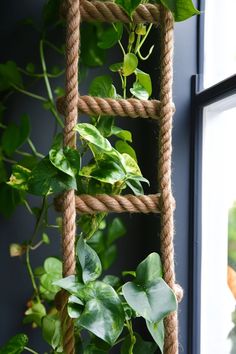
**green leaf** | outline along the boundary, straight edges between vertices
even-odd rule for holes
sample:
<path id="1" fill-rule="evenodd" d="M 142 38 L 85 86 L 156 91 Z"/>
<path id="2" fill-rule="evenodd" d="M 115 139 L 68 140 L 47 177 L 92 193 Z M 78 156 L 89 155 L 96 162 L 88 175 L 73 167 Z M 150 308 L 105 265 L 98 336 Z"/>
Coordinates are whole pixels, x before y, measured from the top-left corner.
<path id="1" fill-rule="evenodd" d="M 49 236 L 45 233 L 42 234 L 42 239 L 43 243 L 48 244 L 50 244 L 50 240 Z"/>
<path id="2" fill-rule="evenodd" d="M 4 112 L 6 109 L 6 108 L 2 102 L 0 102 L 0 122 L 2 120 Z"/>
<path id="3" fill-rule="evenodd" d="M 159 323 L 154 323 L 147 321 L 146 322 L 147 327 L 150 333 L 161 351 L 162 354 L 163 354 L 164 346 L 164 324 L 162 319 Z"/>
<path id="4" fill-rule="evenodd" d="M 0 158 L 0 183 L 8 181 L 7 180 L 7 173 L 4 162 L 1 160 L 1 156 Z"/>
<path id="5" fill-rule="evenodd" d="M 162 268 L 160 256 L 155 252 L 154 252 L 150 254 L 138 265 L 136 272 L 136 279 L 138 283 L 143 284 L 158 280 L 160 278 L 162 278 Z"/>
<path id="6" fill-rule="evenodd" d="M 0 211 L 5 217 L 9 217 L 14 212 L 16 207 L 21 204 L 23 203 L 24 198 L 24 193 L 21 191 L 14 189 L 6 184 L 7 183 L 1 183 L 0 186 Z"/>
<path id="7" fill-rule="evenodd" d="M 77 297 L 75 295 L 71 295 L 68 300 L 68 305 L 67 307 L 69 316 L 72 318 L 78 318 L 81 314 L 83 310 L 83 305 L 84 305 L 82 301 Z"/>
<path id="8" fill-rule="evenodd" d="M 52 348 L 58 352 L 62 352 L 62 345 L 61 340 L 62 342 L 61 323 L 59 317 L 55 315 L 46 315 L 42 320 L 42 334 L 43 338 L 48 344 L 52 346 Z"/>
<path id="9" fill-rule="evenodd" d="M 106 151 L 111 151 L 112 149 L 112 147 L 109 141 L 102 136 L 98 129 L 94 126 L 88 123 L 79 123 L 78 125 L 77 123 L 75 130 L 79 133 L 81 137 L 89 143 L 90 143 L 94 145 L 100 149 Z"/>
<path id="10" fill-rule="evenodd" d="M 78 294 L 80 290 L 84 288 L 84 285 L 78 282 L 75 276 L 76 275 L 72 275 L 55 281 L 54 280 L 53 284 L 63 289 L 67 290 L 70 294 L 75 295 L 77 295 Z"/>
<path id="11" fill-rule="evenodd" d="M 112 72 L 116 72 L 121 71 L 121 70 L 123 66 L 123 62 L 117 62 L 119 63 L 115 63 L 109 66 L 109 68 Z"/>
<path id="12" fill-rule="evenodd" d="M 17 67 L 16 63 L 12 61 L 9 61 L 4 64 L 0 64 L 0 91 L 4 91 L 10 89 L 12 85 L 12 84 L 17 86 L 21 88 L 23 87 L 22 77 Z"/>
<path id="13" fill-rule="evenodd" d="M 110 268 L 113 264 L 117 258 L 118 253 L 117 248 L 117 246 L 113 244 L 108 248 L 104 250 L 105 251 L 100 254 L 100 257 L 104 271 Z"/>
<path id="14" fill-rule="evenodd" d="M 44 24 L 47 25 L 51 25 L 59 20 L 59 12 L 60 8 L 61 0 L 47 0 L 43 8 L 43 16 Z"/>
<path id="15" fill-rule="evenodd" d="M 127 154 L 132 157 L 135 161 L 137 161 L 137 157 L 135 151 L 126 141 L 118 140 L 115 145 L 115 147 L 117 150 L 118 151 L 122 154 L 126 153 Z"/>
<path id="16" fill-rule="evenodd" d="M 11 174 L 9 182 L 7 182 L 8 185 L 19 190 L 26 191 L 28 191 L 28 181 L 31 174 L 31 171 L 24 167 L 20 165 L 13 165 L 12 170 L 12 174 Z"/>
<path id="17" fill-rule="evenodd" d="M 56 167 L 52 165 L 48 157 L 46 157 L 40 161 L 32 171 L 31 176 L 29 179 L 29 189 L 30 193 L 37 195 L 47 195 L 53 193 L 58 193 L 70 189 L 76 189 L 77 187 L 75 178 L 68 175 L 64 173 L 59 171 Z"/>
<path id="18" fill-rule="evenodd" d="M 163 5 L 173 13 L 175 21 L 180 22 L 178 21 L 183 21 L 193 16 L 194 15 L 200 14 L 200 13 L 195 7 L 192 0 L 160 0 L 162 4 Z"/>
<path id="19" fill-rule="evenodd" d="M 101 37 L 98 42 L 98 46 L 103 49 L 107 49 L 112 47 L 121 39 L 123 31 L 123 27 L 122 23 L 115 23 L 115 24 L 104 30 Z"/>
<path id="20" fill-rule="evenodd" d="M 176 310 L 177 306 L 176 299 L 174 293 L 161 277 L 160 260 L 158 254 L 152 252 L 137 268 L 135 281 L 126 283 L 122 288 L 123 294 L 128 304 L 139 314 L 147 320 L 153 322 L 158 322 L 161 320 L 171 312 Z"/>
<path id="21" fill-rule="evenodd" d="M 128 142 L 132 142 L 132 133 L 130 131 L 121 129 L 121 128 L 114 126 L 113 125 L 111 132 L 111 134 L 116 136 L 123 140 Z"/>
<path id="22" fill-rule="evenodd" d="M 133 87 L 129 89 L 133 96 L 134 96 L 141 100 L 148 100 L 149 96 L 149 94 L 145 88 L 138 82 L 134 82 Z"/>
<path id="23" fill-rule="evenodd" d="M 92 82 L 89 89 L 89 94 L 92 96 L 101 97 L 106 98 L 106 97 L 110 98 L 114 98 L 114 91 L 111 78 L 109 75 L 106 75 L 102 76 L 97 76 Z"/>
<path id="24" fill-rule="evenodd" d="M 131 307 L 141 316 L 149 321 L 154 322 L 158 322 L 166 316 L 171 312 L 176 310 L 176 300 L 174 294 L 164 281 L 163 279 L 159 278 L 159 280 L 154 281 L 146 287 L 143 285 L 136 282 L 130 282 L 126 283 L 123 287 L 123 293 L 126 300 Z"/>
<path id="25" fill-rule="evenodd" d="M 126 229 L 123 223 L 120 218 L 116 217 L 115 217 L 109 226 L 107 236 L 107 244 L 110 245 L 116 241 L 116 240 L 125 235 L 126 231 Z"/>
<path id="26" fill-rule="evenodd" d="M 14 123 L 10 123 L 5 130 L 2 135 L 2 145 L 3 151 L 7 154 L 5 155 L 11 156 L 15 151 L 19 145 L 18 146 L 19 136 L 19 131 L 18 126 Z"/>
<path id="27" fill-rule="evenodd" d="M 68 175 L 75 178 L 78 173 L 80 168 L 81 160 L 79 152 L 75 149 L 68 147 L 56 149 L 58 148 L 54 147 L 49 151 L 49 158 L 52 164 L 58 169 Z"/>
<path id="28" fill-rule="evenodd" d="M 138 64 L 138 59 L 135 54 L 131 53 L 129 53 L 124 55 L 123 68 L 123 74 L 124 76 L 128 76 L 135 72 L 136 69 Z"/>
<path id="29" fill-rule="evenodd" d="M 148 183 L 146 184 L 150 185 L 149 181 L 145 178 L 142 176 L 135 175 L 133 174 L 129 174 L 127 177 L 126 181 L 126 185 L 133 191 L 135 195 L 139 195 L 144 193 L 143 188 L 141 184 L 141 182 Z"/>
<path id="30" fill-rule="evenodd" d="M 34 74 L 35 70 L 35 65 L 32 63 L 28 63 L 26 66 L 26 71 L 31 74 Z"/>
<path id="31" fill-rule="evenodd" d="M 100 39 L 100 26 L 90 23 L 83 23 L 81 27 L 81 61 L 84 66 L 90 67 L 94 67 L 101 66 L 104 64 L 106 51 L 103 49 L 98 47 L 98 43 Z"/>
<path id="32" fill-rule="evenodd" d="M 113 134 L 112 133 L 114 121 L 114 117 L 105 116 L 101 116 L 98 121 L 96 125 L 97 128 L 101 133 L 104 137 L 108 137 Z"/>
<path id="33" fill-rule="evenodd" d="M 102 281 L 107 284 L 112 286 L 114 288 L 118 288 L 120 285 L 120 281 L 119 277 L 112 275 L 106 275 L 103 279 Z"/>
<path id="34" fill-rule="evenodd" d="M 146 341 L 143 340 L 141 336 L 137 333 L 133 334 L 135 335 L 136 341 L 133 348 L 133 354 L 153 354 L 156 352 L 157 348 L 156 344 L 152 342 Z M 125 340 L 122 344 L 121 349 L 121 354 L 130 354 L 131 340 L 130 335 L 128 335 Z"/>
<path id="35" fill-rule="evenodd" d="M 77 325 L 81 326 L 94 334 L 108 343 L 108 344 L 113 345 L 121 333 L 123 329 L 125 316 L 121 302 L 117 294 L 113 288 L 109 285 L 99 281 L 95 281 L 87 284 L 84 289 L 82 301 L 85 300 L 86 302 L 85 307 L 81 315 L 77 321 Z"/>
<path id="36" fill-rule="evenodd" d="M 43 304 L 39 303 L 34 303 L 25 313 L 25 318 L 24 316 L 23 323 L 25 324 L 34 322 L 37 326 L 41 326 L 42 317 L 43 318 L 46 314 L 46 310 Z"/>
<path id="37" fill-rule="evenodd" d="M 43 274 L 40 277 L 40 291 L 43 297 L 50 301 L 53 300 L 57 292 L 60 290 L 59 287 L 54 284 L 55 281 L 61 279 L 62 275 L 62 265 L 61 261 L 56 258 L 52 257 L 48 257 L 44 262 L 43 268 L 44 270 Z"/>
<path id="38" fill-rule="evenodd" d="M 86 166 L 80 171 L 80 175 L 89 178 L 89 177 L 105 183 L 113 184 L 117 182 L 122 181 L 125 179 L 125 173 L 121 166 L 115 161 L 110 158 L 109 160 L 109 155 L 102 160 L 98 160 L 97 163 L 92 163 L 87 166 Z"/>
<path id="39" fill-rule="evenodd" d="M 130 16 L 131 16 L 134 11 L 138 6 L 141 2 L 141 0 L 116 0 L 115 2 L 124 9 L 126 13 Z"/>
<path id="40" fill-rule="evenodd" d="M 86 242 L 83 238 L 81 236 L 77 244 L 76 251 L 77 249 L 77 254 L 80 264 L 82 268 L 82 276 L 84 283 L 88 283 L 88 282 L 96 280 L 101 274 L 102 272 L 102 268 L 100 260 L 97 254 Z"/>
<path id="41" fill-rule="evenodd" d="M 59 87 L 57 87 L 54 89 L 54 93 L 59 97 L 66 95 L 65 94 L 65 89 L 61 87 L 57 86 Z"/>
<path id="42" fill-rule="evenodd" d="M 26 140 L 27 139 L 30 132 L 30 128 L 29 119 L 28 115 L 22 115 L 20 118 L 20 125 L 18 126 L 14 123 L 10 123 L 5 130 L 2 135 L 2 147 L 5 152 L 8 156 L 10 156 L 14 153 L 16 149 L 22 145 Z"/>
<path id="43" fill-rule="evenodd" d="M 132 175 L 130 174 L 137 176 L 142 176 L 142 174 L 136 160 L 133 158 L 127 153 L 122 153 L 123 163 L 123 165 L 127 174 Z"/>
<path id="44" fill-rule="evenodd" d="M 151 96 L 152 92 L 152 84 L 150 75 L 144 72 L 137 68 L 135 72 L 138 83 L 145 89 L 148 94 L 148 96 Z"/>
<path id="45" fill-rule="evenodd" d="M 132 190 L 135 195 L 143 195 L 144 193 L 143 187 L 142 186 L 140 182 L 140 181 L 132 179 L 130 180 L 126 180 L 126 183 L 127 187 L 128 187 Z"/>
<path id="46" fill-rule="evenodd" d="M 23 352 L 24 351 L 24 347 L 27 345 L 28 341 L 28 337 L 24 334 L 18 334 L 13 337 L 1 348 L 0 349 L 0 354 L 19 354 Z"/>
<path id="47" fill-rule="evenodd" d="M 62 262 L 56 258 L 52 257 L 48 257 L 44 262 L 44 268 L 47 273 L 56 274 L 61 276 L 62 272 Z"/>

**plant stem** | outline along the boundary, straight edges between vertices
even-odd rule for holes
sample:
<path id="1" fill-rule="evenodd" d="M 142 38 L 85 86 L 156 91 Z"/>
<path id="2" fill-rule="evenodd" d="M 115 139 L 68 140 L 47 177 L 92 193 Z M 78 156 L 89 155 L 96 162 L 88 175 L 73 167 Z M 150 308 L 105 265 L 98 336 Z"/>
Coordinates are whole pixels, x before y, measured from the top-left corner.
<path id="1" fill-rule="evenodd" d="M 2 160 L 9 163 L 13 164 L 17 164 L 17 161 L 11 159 L 5 158 L 7 157 L 2 156 Z"/>
<path id="2" fill-rule="evenodd" d="M 44 155 L 38 152 L 37 151 L 31 139 L 29 138 L 28 137 L 27 141 L 30 147 L 32 152 L 35 156 L 40 158 L 44 158 Z"/>
<path id="3" fill-rule="evenodd" d="M 46 40 L 44 40 L 44 43 L 54 50 L 60 54 L 62 54 L 63 56 L 64 52 L 64 51 L 56 46 L 52 43 Z"/>
<path id="4" fill-rule="evenodd" d="M 129 350 L 129 354 L 133 354 L 133 349 L 136 342 L 136 337 L 134 335 L 132 326 L 132 322 L 127 320 L 126 319 L 127 328 L 129 332 L 131 340 L 131 344 Z"/>
<path id="5" fill-rule="evenodd" d="M 39 228 L 40 228 L 44 218 L 45 212 L 47 208 L 47 204 L 46 202 L 47 200 L 45 196 L 43 199 L 43 200 L 41 208 L 40 214 L 37 220 L 33 233 L 31 238 L 31 242 L 30 243 L 32 244 L 35 238 L 36 237 L 39 230 Z"/>
<path id="6" fill-rule="evenodd" d="M 15 150 L 15 154 L 16 153 L 19 155 L 27 157 L 31 157 L 32 155 L 31 154 L 24 151 L 18 150 L 19 149 Z"/>
<path id="7" fill-rule="evenodd" d="M 41 301 L 40 299 L 38 287 L 37 287 L 34 276 L 30 262 L 30 258 L 29 254 L 30 250 L 30 245 L 28 245 L 26 249 L 26 264 L 27 268 L 31 281 L 35 294 L 37 301 L 38 302 L 40 303 Z"/>
<path id="8" fill-rule="evenodd" d="M 140 43 L 137 47 L 136 49 L 135 47 L 135 53 L 136 53 L 140 50 L 146 39 L 152 27 L 152 24 L 149 24 L 148 28 L 145 35 Z"/>
<path id="9" fill-rule="evenodd" d="M 25 346 L 24 348 L 25 350 L 34 354 L 38 354 L 39 353 L 30 348 Z"/>
<path id="10" fill-rule="evenodd" d="M 19 67 L 18 66 L 18 70 L 24 74 L 31 77 L 40 78 L 44 78 L 44 74 L 43 73 L 39 73 L 37 74 L 28 72 L 25 70 Z M 64 68 L 63 70 L 60 71 L 56 74 L 47 73 L 47 76 L 50 78 L 57 78 L 64 74 L 65 72 Z"/>
<path id="11" fill-rule="evenodd" d="M 32 216 L 33 214 L 33 212 L 29 204 L 26 199 L 24 199 L 24 203 L 27 209 Z"/>
<path id="12" fill-rule="evenodd" d="M 59 125 L 60 125 L 63 129 L 64 125 L 56 110 L 54 106 L 54 101 L 52 92 L 49 80 L 47 73 L 47 69 L 45 60 L 44 53 L 43 45 L 44 41 L 42 40 L 40 40 L 40 58 L 43 71 L 43 76 L 45 83 L 49 101 L 50 103 L 50 110 L 51 112 L 54 116 Z"/>
<path id="13" fill-rule="evenodd" d="M 20 88 L 14 84 L 11 84 L 12 87 L 16 90 L 28 96 L 44 102 L 47 102 L 47 99 L 43 97 L 38 95 L 25 90 Z"/>
<path id="14" fill-rule="evenodd" d="M 124 76 L 123 81 L 123 98 L 126 99 L 126 90 L 127 80 L 126 76 Z"/>
<path id="15" fill-rule="evenodd" d="M 39 247 L 44 243 L 43 240 L 41 240 L 33 246 L 30 247 L 31 250 L 35 250 Z"/>

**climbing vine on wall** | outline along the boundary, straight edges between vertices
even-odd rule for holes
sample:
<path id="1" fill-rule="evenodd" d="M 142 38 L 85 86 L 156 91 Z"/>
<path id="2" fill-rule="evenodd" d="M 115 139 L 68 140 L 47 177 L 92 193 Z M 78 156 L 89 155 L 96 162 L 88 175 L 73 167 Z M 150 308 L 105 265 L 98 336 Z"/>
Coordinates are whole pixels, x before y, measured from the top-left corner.
<path id="1" fill-rule="evenodd" d="M 35 269 L 31 266 L 32 252 L 43 250 L 44 246 L 50 244 L 50 229 L 61 230 L 61 218 L 57 217 L 53 225 L 49 221 L 49 210 L 54 207 L 53 198 L 66 190 L 75 189 L 78 194 L 121 194 L 127 190 L 136 195 L 143 194 L 143 184 L 150 184 L 139 168 L 136 153 L 132 146 L 132 133 L 117 126 L 114 118 L 95 114 L 89 116 L 89 122 L 78 123 L 75 129 L 79 137 L 78 149 L 63 146 L 62 129 L 64 124 L 55 104 L 56 98 L 64 94 L 62 87 L 55 87 L 54 79 L 64 76 L 64 69 L 56 66 L 49 71 L 47 65 L 47 54 L 50 49 L 60 56 L 65 54 L 65 45 L 59 46 L 50 41 L 50 34 L 65 26 L 60 16 L 60 0 L 50 0 L 45 3 L 40 24 L 35 24 L 29 19 L 26 23 L 40 32 L 39 50 L 40 70 L 32 63 L 28 63 L 25 68 L 20 68 L 13 60 L 0 64 L 0 89 L 2 96 L 0 107 L 1 120 L 0 179 L 0 212 L 9 218 L 17 206 L 23 204 L 35 220 L 35 226 L 31 236 L 22 244 L 10 244 L 10 253 L 11 257 L 24 257 L 29 277 L 32 284 L 32 295 L 27 304 L 23 322 L 42 329 L 42 339 L 49 344 L 51 353 L 63 353 L 60 318 L 56 305 L 57 300 L 56 295 L 61 288 L 69 291 L 68 315 L 75 320 L 76 349 L 78 353 L 108 353 L 113 346 L 120 346 L 121 354 L 155 353 L 158 347 L 163 352 L 164 329 L 162 320 L 171 312 L 176 310 L 176 299 L 173 292 L 162 278 L 162 268 L 159 255 L 153 252 L 142 261 L 135 270 L 122 272 L 121 277 L 102 274 L 109 269 L 117 257 L 116 240 L 125 235 L 126 229 L 120 218 L 116 217 L 107 220 L 107 213 L 81 216 L 78 220 L 78 234 L 76 245 L 77 274 L 62 278 L 62 264 L 59 258 L 52 257 L 46 258 L 43 264 Z M 89 68 L 101 66 L 105 63 L 108 50 L 117 45 L 120 49 L 120 58 L 109 67 L 111 75 L 98 76 L 91 82 L 89 92 L 91 96 L 121 99 L 131 97 L 147 101 L 152 95 L 152 82 L 150 74 L 140 70 L 140 63 L 148 59 L 153 50 L 154 43 L 147 53 L 143 53 L 143 46 L 154 25 L 137 24 L 132 21 L 133 12 L 142 1 L 136 0 L 117 0 L 116 3 L 123 8 L 130 17 L 130 24 L 115 23 L 108 25 L 95 22 L 83 25 L 81 31 L 81 56 L 80 77 L 85 76 Z M 23 94 L 42 103 L 42 107 L 50 112 L 55 121 L 55 135 L 46 157 L 38 150 L 30 136 L 30 117 L 26 114 L 21 116 L 17 123 L 7 124 L 9 97 L 13 94 Z M 156 1 L 171 10 L 176 21 L 182 21 L 198 13 L 191 0 L 183 1 L 160 0 Z M 0 350 L 1 354 L 7 353 L 38 352 L 28 345 L 28 337 L 24 334 L 17 334 Z M 132 327 L 136 317 L 142 317 L 154 342 L 144 340 Z M 45 91 L 40 94 L 34 92 L 34 82 L 44 81 Z M 41 204 L 35 207 L 30 201 L 29 195 L 40 196 Z M 115 75 L 120 79 L 120 86 L 115 87 L 113 81 Z M 111 136 L 115 144 L 111 144 Z"/>

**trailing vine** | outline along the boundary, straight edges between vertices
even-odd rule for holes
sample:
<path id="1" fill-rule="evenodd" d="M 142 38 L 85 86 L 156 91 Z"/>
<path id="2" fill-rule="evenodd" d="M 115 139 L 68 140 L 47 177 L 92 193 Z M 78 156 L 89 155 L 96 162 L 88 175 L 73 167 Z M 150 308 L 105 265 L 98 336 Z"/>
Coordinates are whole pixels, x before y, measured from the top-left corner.
<path id="1" fill-rule="evenodd" d="M 55 122 L 56 132 L 63 128 L 63 120 L 56 108 L 56 98 L 64 94 L 63 88 L 54 87 L 53 79 L 64 76 L 64 70 L 56 67 L 50 72 L 47 67 L 47 50 L 52 50 L 59 55 L 64 56 L 64 46 L 60 47 L 50 41 L 50 33 L 65 25 L 59 17 L 60 0 L 50 0 L 45 3 L 40 26 L 33 25 L 40 32 L 39 51 L 41 69 L 37 72 L 34 63 L 28 63 L 25 68 L 20 68 L 13 60 L 0 64 L 0 89 L 2 96 L 0 107 L 1 120 L 0 183 L 1 212 L 6 216 L 11 216 L 18 204 L 23 204 L 35 220 L 35 227 L 27 241 L 22 244 L 10 244 L 10 253 L 12 257 L 24 256 L 26 267 L 32 286 L 32 295 L 27 305 L 23 322 L 41 328 L 43 340 L 49 344 L 51 353 L 63 353 L 60 318 L 56 305 L 58 292 L 62 289 L 69 291 L 68 315 L 75 320 L 76 349 L 78 353 L 107 353 L 115 346 L 119 346 L 121 354 L 155 353 L 158 347 L 163 352 L 164 329 L 163 318 L 178 307 L 175 295 L 162 278 L 162 268 L 159 255 L 155 252 L 146 257 L 137 267 L 135 271 L 123 271 L 120 278 L 116 276 L 103 274 L 115 261 L 117 250 L 115 242 L 126 233 L 126 229 L 119 217 L 107 220 L 107 214 L 83 215 L 78 218 L 78 235 L 76 243 L 77 273 L 62 279 L 62 264 L 59 258 L 47 257 L 42 265 L 33 270 L 31 263 L 31 254 L 50 242 L 50 229 L 57 229 L 60 233 L 61 217 L 57 218 L 53 224 L 49 223 L 48 213 L 53 206 L 53 198 L 66 190 L 75 189 L 78 194 L 122 194 L 126 189 L 136 195 L 143 194 L 143 183 L 150 184 L 140 171 L 135 151 L 132 146 L 132 133 L 117 126 L 113 117 L 103 116 L 90 116 L 89 122 L 77 123 L 76 128 L 79 138 L 78 149 L 63 147 L 62 132 L 55 133 L 49 152 L 45 157 L 36 147 L 30 136 L 30 120 L 28 115 L 22 115 L 17 123 L 6 124 L 8 99 L 13 94 L 23 94 L 42 103 L 44 109 L 49 110 Z M 130 97 L 147 100 L 152 96 L 152 82 L 149 74 L 139 69 L 140 62 L 147 60 L 152 53 L 154 44 L 147 53 L 143 53 L 143 46 L 152 28 L 152 24 L 135 24 L 132 20 L 132 15 L 137 6 L 147 1 L 133 0 L 117 0 L 116 3 L 122 7 L 130 17 L 130 23 L 125 25 L 118 23 L 107 25 L 99 23 L 83 24 L 81 31 L 81 59 L 80 76 L 86 75 L 87 69 L 105 64 L 106 51 L 118 44 L 120 51 L 120 60 L 109 67 L 111 75 L 98 76 L 91 82 L 89 92 L 91 96 L 120 99 Z M 176 21 L 180 21 L 198 13 L 191 0 L 183 1 L 160 0 L 156 1 L 171 10 Z M 16 334 L 5 346 L 0 349 L 0 353 L 20 353 L 26 351 L 38 354 L 36 350 L 28 346 L 28 337 L 24 334 Z M 142 317 L 154 342 L 145 341 L 132 327 L 136 317 Z M 33 90 L 35 81 L 44 81 L 44 92 L 40 95 Z M 41 197 L 41 204 L 35 208 L 31 205 L 29 194 Z M 121 89 L 115 87 L 113 83 L 114 74 L 120 78 Z M 114 146 L 108 140 L 116 141 Z"/>

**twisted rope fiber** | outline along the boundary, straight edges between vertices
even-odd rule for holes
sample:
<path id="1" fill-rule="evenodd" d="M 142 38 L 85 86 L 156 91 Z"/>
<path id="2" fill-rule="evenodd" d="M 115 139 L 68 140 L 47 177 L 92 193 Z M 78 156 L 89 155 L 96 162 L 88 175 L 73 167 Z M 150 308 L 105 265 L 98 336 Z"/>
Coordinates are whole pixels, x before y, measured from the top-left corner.
<path id="1" fill-rule="evenodd" d="M 65 111 L 64 146 L 76 147 L 76 134 L 74 130 L 77 120 L 78 85 L 78 65 L 80 33 L 80 0 L 67 0 L 67 10 L 66 49 L 66 65 L 65 102 L 66 106 Z M 62 205 L 63 218 L 62 235 L 63 272 L 63 276 L 68 276 L 75 273 L 75 253 L 74 248 L 76 229 L 76 222 L 75 195 L 74 190 L 70 190 L 64 193 Z M 65 354 L 75 354 L 74 329 L 73 320 L 68 317 L 67 310 L 67 305 L 68 295 L 64 290 L 62 294 L 61 319 L 63 332 L 63 346 Z"/>
<path id="2" fill-rule="evenodd" d="M 113 2 L 109 1 L 92 1 L 82 0 L 81 3 L 80 10 L 82 19 L 86 21 L 95 21 L 112 23 L 117 22 L 130 23 L 130 19 L 123 9 Z M 135 23 L 151 23 L 158 24 L 160 15 L 159 5 L 155 4 L 140 4 L 137 8 L 133 15 L 133 19 Z M 63 1 L 61 11 L 62 16 L 65 17 L 67 3 Z"/>
<path id="3" fill-rule="evenodd" d="M 161 10 L 161 77 L 160 100 L 161 104 L 160 111 L 160 119 L 159 142 L 160 147 L 159 154 L 159 187 L 161 194 L 161 245 L 162 261 L 164 274 L 164 278 L 168 285 L 174 290 L 175 286 L 174 252 L 173 239 L 174 232 L 172 195 L 171 180 L 171 165 L 172 143 L 172 111 L 171 107 L 172 101 L 173 62 L 173 19 L 171 13 L 163 8 Z M 177 312 L 174 312 L 165 319 L 165 337 L 164 354 L 178 354 L 178 327 Z"/>
<path id="4" fill-rule="evenodd" d="M 148 118 L 159 119 L 160 102 L 156 100 L 140 100 L 132 98 L 126 99 L 120 99 L 104 98 L 88 96 L 80 96 L 78 99 L 78 111 L 85 114 L 90 115 L 108 115 L 126 117 L 135 118 L 139 117 L 144 118 Z M 60 97 L 57 101 L 57 108 L 60 113 L 63 114 L 65 113 L 65 101 L 63 97 Z M 174 110 L 174 105 L 172 109 Z"/>
<path id="5" fill-rule="evenodd" d="M 134 213 L 160 213 L 159 206 L 159 200 L 160 196 L 159 194 L 143 195 L 138 196 L 132 195 L 111 195 L 102 194 L 98 195 L 79 195 L 75 196 L 76 211 L 80 214 L 94 214 L 100 212 L 112 212 L 121 213 L 125 212 Z M 55 207 L 57 211 L 61 211 L 61 199 L 57 198 L 55 201 Z"/>

